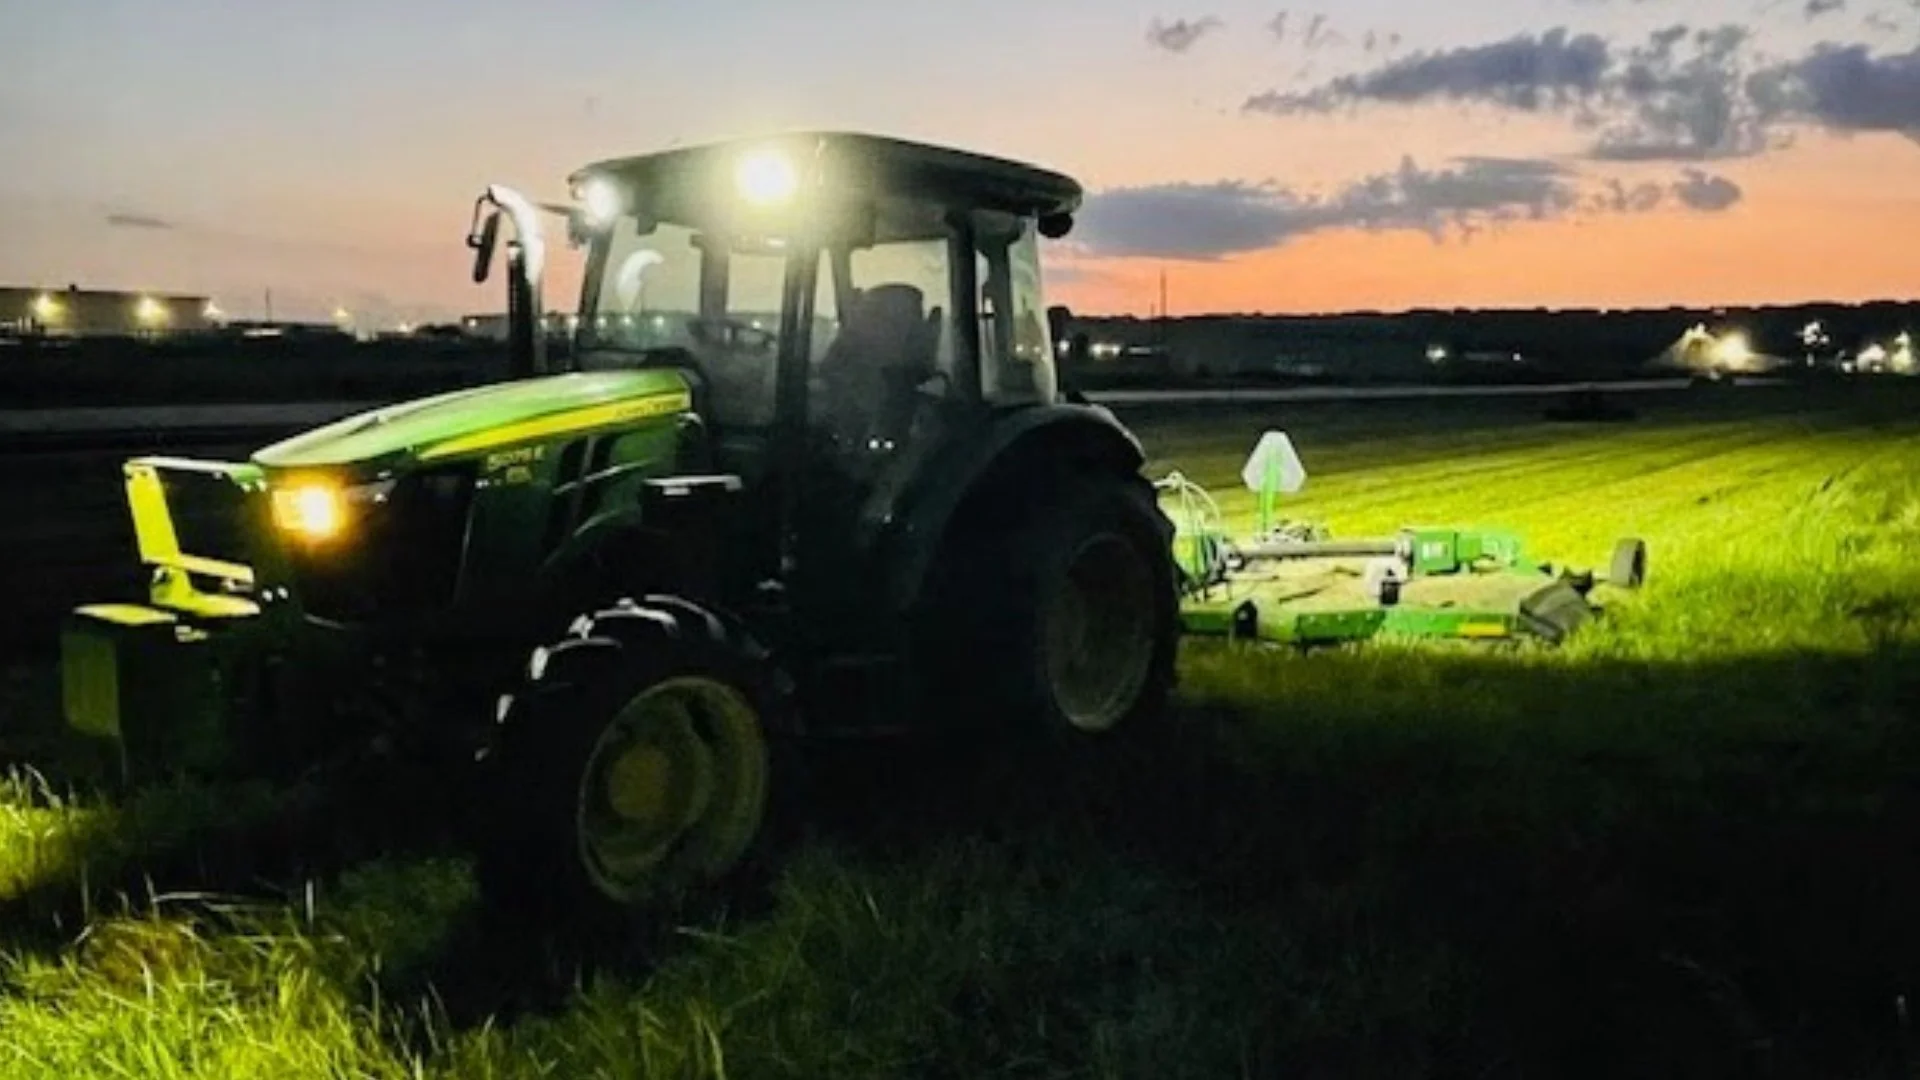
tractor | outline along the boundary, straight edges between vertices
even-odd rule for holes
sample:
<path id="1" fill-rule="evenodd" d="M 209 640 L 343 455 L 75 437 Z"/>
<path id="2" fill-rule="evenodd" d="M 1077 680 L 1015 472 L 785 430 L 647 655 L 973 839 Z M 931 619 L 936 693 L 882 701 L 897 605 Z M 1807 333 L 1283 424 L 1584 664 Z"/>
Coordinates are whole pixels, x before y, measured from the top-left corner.
<path id="1" fill-rule="evenodd" d="M 482 893 L 504 902 L 616 917 L 727 879 L 754 851 L 782 782 L 783 749 L 811 740 L 923 731 L 1021 731 L 1068 744 L 1120 739 L 1160 714 L 1173 681 L 1182 594 L 1172 524 L 1143 468 L 1143 447 L 1114 415 L 1061 387 L 1041 279 L 1040 240 L 1068 235 L 1083 192 L 1069 176 L 1003 159 L 864 133 L 803 131 L 598 161 L 569 177 L 570 200 L 546 204 L 499 185 L 479 197 L 468 237 L 476 282 L 486 282 L 503 245 L 510 332 L 505 380 L 373 409 L 262 447 L 239 463 L 144 456 L 124 465 L 146 596 L 77 607 L 62 632 L 66 715 L 124 782 L 164 772 L 276 774 L 358 754 L 447 763 L 465 777 Z M 586 265 L 564 362 L 552 362 L 541 291 L 552 225 Z"/>

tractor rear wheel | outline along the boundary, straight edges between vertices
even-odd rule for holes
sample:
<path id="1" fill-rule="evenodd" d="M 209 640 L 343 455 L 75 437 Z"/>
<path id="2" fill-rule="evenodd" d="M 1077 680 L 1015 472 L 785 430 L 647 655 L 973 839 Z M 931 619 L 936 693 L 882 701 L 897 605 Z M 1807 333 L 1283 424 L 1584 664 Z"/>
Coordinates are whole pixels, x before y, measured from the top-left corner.
<path id="1" fill-rule="evenodd" d="M 1177 587 L 1170 523 L 1159 508 L 1150 484 L 1133 475 L 1077 470 L 1058 477 L 1028 495 L 1020 521 L 968 542 L 977 559 L 946 602 L 964 631 L 955 679 L 970 679 L 992 696 L 989 709 L 1038 723 L 1043 732 L 1062 738 L 1101 737 L 1134 729 L 1162 712 L 1172 685 L 1178 635 Z"/>
<path id="2" fill-rule="evenodd" d="M 692 900 L 727 882 L 764 844 L 774 783 L 775 738 L 789 730 L 790 686 L 762 649 L 716 615 L 685 601 L 651 597 L 644 603 L 625 602 L 578 620 L 571 635 L 534 652 L 520 690 L 501 700 L 501 728 L 485 762 L 478 875 L 487 906 L 531 918 L 532 924 L 590 931 L 618 928 L 633 917 Z"/>

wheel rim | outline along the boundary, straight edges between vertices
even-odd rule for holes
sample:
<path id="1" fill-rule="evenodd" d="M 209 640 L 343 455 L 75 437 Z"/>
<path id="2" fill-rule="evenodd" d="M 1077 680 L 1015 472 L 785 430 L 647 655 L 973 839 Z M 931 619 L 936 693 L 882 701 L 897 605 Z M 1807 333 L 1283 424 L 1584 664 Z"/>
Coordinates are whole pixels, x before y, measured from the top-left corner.
<path id="1" fill-rule="evenodd" d="M 1148 677 L 1153 655 L 1155 606 L 1151 572 L 1135 547 L 1119 535 L 1102 534 L 1086 541 L 1075 551 L 1048 608 L 1043 628 L 1044 666 L 1057 705 L 1070 725 L 1082 731 L 1099 732 L 1111 729 L 1129 712 Z"/>
<path id="2" fill-rule="evenodd" d="M 624 903 L 720 876 L 738 862 L 759 829 L 767 785 L 767 754 L 756 709 L 737 689 L 717 680 L 691 676 L 662 681 L 631 699 L 603 730 L 588 757 L 578 792 L 576 826 L 581 861 L 597 889 Z"/>

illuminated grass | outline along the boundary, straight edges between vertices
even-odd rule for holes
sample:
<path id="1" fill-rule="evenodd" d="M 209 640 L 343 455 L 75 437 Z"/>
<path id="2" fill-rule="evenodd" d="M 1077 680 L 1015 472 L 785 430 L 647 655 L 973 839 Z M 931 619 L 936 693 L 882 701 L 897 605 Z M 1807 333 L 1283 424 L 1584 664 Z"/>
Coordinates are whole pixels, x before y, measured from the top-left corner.
<path id="1" fill-rule="evenodd" d="M 141 790 L 119 805 L 99 797 L 61 792 L 32 770 L 18 767 L 0 779 L 0 903 L 20 900 L 34 893 L 63 888 L 81 889 L 181 847 L 219 844 L 221 833 L 238 833 L 262 823 L 274 811 L 275 795 L 260 785 L 218 789 L 184 783 Z"/>
<path id="2" fill-rule="evenodd" d="M 1185 653 L 1179 727 L 1139 755 L 1059 761 L 1009 755 L 877 754 L 834 767 L 835 805 L 782 871 L 765 912 L 685 926 L 646 963 L 616 968 L 538 1012 L 507 1012 L 519 988 L 490 986 L 474 965 L 492 946 L 470 933 L 471 883 L 459 862 L 408 855 L 292 882 L 206 881 L 161 858 L 212 821 L 233 825 L 231 796 L 179 788 L 124 804 L 58 802 L 23 774 L 0 791 L 0 902 L 167 862 L 156 890 L 246 887 L 254 905 L 149 898 L 53 939 L 0 919 L 12 959 L 0 974 L 0 1076 L 851 1077 L 1373 1075 L 1898 1075 L 1914 1070 L 1900 1005 L 1920 990 L 1919 906 L 1920 764 L 1920 412 L 1849 403 L 1789 409 L 1763 398 L 1748 417 L 1705 407 L 1607 427 L 1548 426 L 1515 409 L 1334 410 L 1141 427 L 1159 470 L 1176 466 L 1220 491 L 1241 526 L 1253 508 L 1232 477 L 1261 427 L 1289 426 L 1315 474 L 1295 511 L 1352 536 L 1416 521 L 1515 526 L 1546 556 L 1597 561 L 1623 533 L 1650 541 L 1652 583 L 1563 650 L 1392 644 L 1306 656 L 1196 642 Z"/>
<path id="3" fill-rule="evenodd" d="M 379 1006 L 369 976 L 389 948 L 405 962 L 436 941 L 436 923 L 445 919 L 464 884 L 461 875 L 427 864 L 408 868 L 374 867 L 348 875 L 323 910 L 262 905 L 226 905 L 199 900 L 159 903 L 139 915 L 101 920 L 65 955 L 52 959 L 31 955 L 16 957 L 5 968 L 6 996 L 0 996 L 0 1074 L 11 1077 L 133 1076 L 150 1077 L 398 1077 L 415 1075 L 416 1058 L 395 1045 L 397 1010 Z"/>

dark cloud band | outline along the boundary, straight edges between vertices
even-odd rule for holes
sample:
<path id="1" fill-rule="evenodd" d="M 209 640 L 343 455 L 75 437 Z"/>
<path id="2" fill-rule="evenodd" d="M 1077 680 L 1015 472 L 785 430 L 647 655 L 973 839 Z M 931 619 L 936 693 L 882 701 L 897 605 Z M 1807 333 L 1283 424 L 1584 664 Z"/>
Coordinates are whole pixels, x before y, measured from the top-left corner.
<path id="1" fill-rule="evenodd" d="M 1878 55 L 1863 45 L 1824 45 L 1797 59 L 1759 64 L 1749 53 L 1749 30 L 1731 25 L 1711 28 L 1667 27 L 1631 47 L 1562 29 L 1458 49 L 1420 53 L 1302 91 L 1262 93 L 1244 101 L 1243 111 L 1280 116 L 1341 111 L 1374 104 L 1409 105 L 1461 103 L 1564 114 L 1594 135 L 1588 154 L 1594 159 L 1620 161 L 1706 161 L 1753 156 L 1786 145 L 1791 124 L 1810 124 L 1832 130 L 1898 132 L 1920 137 L 1920 51 Z"/>
<path id="2" fill-rule="evenodd" d="M 1670 196 L 1694 210 L 1723 210 L 1739 200 L 1741 190 L 1730 181 L 1693 172 L 1669 188 L 1649 183 L 1631 188 L 1616 181 L 1584 195 L 1578 177 L 1560 164 L 1532 159 L 1480 157 L 1459 159 L 1446 168 L 1427 169 L 1406 158 L 1397 170 L 1361 178 L 1328 195 L 1307 195 L 1283 186 L 1232 181 L 1113 189 L 1090 196 L 1075 235 L 1087 255 L 1205 260 L 1272 248 L 1313 233 L 1342 230 L 1424 232 L 1439 240 L 1450 230 L 1470 230 L 1510 222 L 1559 218 L 1578 212 L 1640 213 L 1660 208 Z"/>

